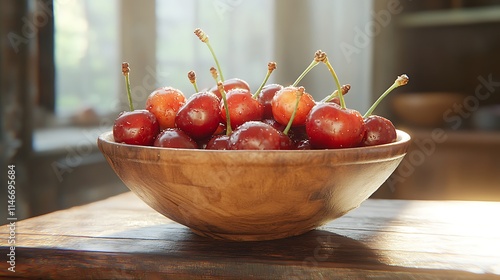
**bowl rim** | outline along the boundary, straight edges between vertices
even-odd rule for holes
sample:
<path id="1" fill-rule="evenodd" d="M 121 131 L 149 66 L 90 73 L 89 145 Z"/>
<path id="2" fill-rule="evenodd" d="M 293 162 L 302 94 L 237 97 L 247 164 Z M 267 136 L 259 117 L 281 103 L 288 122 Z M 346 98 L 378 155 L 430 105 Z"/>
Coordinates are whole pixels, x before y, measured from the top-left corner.
<path id="1" fill-rule="evenodd" d="M 406 154 L 410 143 L 410 135 L 403 131 L 397 130 L 397 142 L 377 146 L 339 149 L 307 150 L 219 150 L 185 149 L 137 146 L 113 142 L 112 130 L 98 136 L 98 145 L 107 161 L 129 189 L 159 213 L 177 222 L 185 225 L 198 234 L 223 239 L 251 241 L 282 238 L 306 232 L 342 215 L 355 208 L 380 186 L 369 183 L 375 180 L 385 180 Z M 274 225 L 247 219 L 248 211 L 242 211 L 239 205 L 229 209 L 236 214 L 217 214 L 229 204 L 228 197 L 233 199 L 236 192 L 237 201 L 247 202 L 248 193 L 253 193 L 250 201 L 263 202 L 259 205 L 307 203 L 301 200 L 293 201 L 288 198 L 300 196 L 318 206 L 310 212 L 288 222 L 293 227 L 285 227 L 281 224 Z M 199 222 L 185 217 L 186 209 L 194 209 L 194 215 L 199 215 L 197 209 L 214 213 L 216 218 L 224 219 L 220 227 L 218 223 L 213 223 L 212 215 L 202 215 Z M 269 219 L 268 207 L 259 206 L 259 219 Z M 243 183 L 237 184 L 233 188 L 230 176 L 243 176 Z M 278 205 L 278 208 L 271 208 L 271 212 L 281 214 L 291 207 Z M 362 174 L 363 180 L 354 179 L 355 183 L 351 187 L 351 176 Z M 234 219 L 243 220 L 243 224 L 233 230 Z M 309 185 L 306 189 L 302 184 L 289 184 L 299 179 Z M 257 231 L 249 230 L 249 223 L 260 225 Z M 213 204 L 207 211 L 202 203 Z M 326 176 L 315 177 L 317 171 Z M 277 201 L 272 194 L 281 194 Z M 278 177 L 279 187 L 274 186 Z M 195 174 L 196 180 L 190 179 Z M 246 187 L 240 189 L 241 184 Z M 348 178 L 342 180 L 335 178 Z"/>
<path id="2" fill-rule="evenodd" d="M 299 150 L 217 150 L 195 149 L 168 148 L 164 147 L 145 146 L 133 145 L 115 142 L 111 131 L 106 131 L 97 137 L 98 147 L 103 151 L 104 146 L 119 148 L 125 148 L 134 151 L 144 150 L 155 151 L 159 153 L 174 152 L 177 154 L 181 153 L 198 154 L 235 154 L 239 155 L 244 154 L 259 154 L 263 153 L 268 154 L 323 154 L 343 154 L 362 153 L 364 154 L 377 153 L 381 151 L 387 151 L 398 150 L 402 152 L 394 152 L 395 155 L 406 154 L 406 149 L 411 140 L 411 136 L 406 132 L 402 130 L 396 129 L 397 137 L 397 141 L 380 145 L 359 147 L 332 149 L 321 149 Z"/>

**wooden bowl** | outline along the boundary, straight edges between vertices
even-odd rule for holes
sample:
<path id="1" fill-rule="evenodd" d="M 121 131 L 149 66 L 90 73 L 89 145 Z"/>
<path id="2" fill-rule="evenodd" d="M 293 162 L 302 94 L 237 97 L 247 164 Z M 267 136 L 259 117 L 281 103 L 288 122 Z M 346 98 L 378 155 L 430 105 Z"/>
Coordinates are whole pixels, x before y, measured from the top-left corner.
<path id="1" fill-rule="evenodd" d="M 277 239 L 301 234 L 316 228 L 355 209 L 374 192 L 394 171 L 405 155 L 410 141 L 410 135 L 399 130 L 397 142 L 380 146 L 330 150 L 270 151 L 238 151 L 178 149 L 135 146 L 115 143 L 111 132 L 103 133 L 98 139 L 98 146 L 111 166 L 127 187 L 151 207 L 168 218 L 186 226 L 199 235 L 220 239 L 247 241 Z"/>
<path id="2" fill-rule="evenodd" d="M 393 111 L 397 117 L 405 123 L 411 125 L 423 127 L 441 127 L 445 125 L 445 118 L 444 113 L 448 110 L 453 110 L 454 104 L 462 104 L 465 97 L 462 93 L 448 92 L 413 92 L 411 93 L 404 93 L 394 94 L 391 98 L 391 103 Z"/>

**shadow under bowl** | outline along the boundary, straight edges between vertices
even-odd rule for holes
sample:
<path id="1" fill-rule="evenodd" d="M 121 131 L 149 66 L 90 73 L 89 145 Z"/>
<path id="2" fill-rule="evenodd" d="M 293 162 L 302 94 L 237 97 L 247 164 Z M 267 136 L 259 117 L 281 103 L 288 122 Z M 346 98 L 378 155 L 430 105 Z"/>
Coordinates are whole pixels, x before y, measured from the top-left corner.
<path id="1" fill-rule="evenodd" d="M 98 137 L 98 146 L 112 168 L 129 189 L 156 211 L 173 220 L 188 227 L 197 234 L 218 239 L 245 241 L 269 240 L 298 235 L 314 229 L 355 209 L 383 184 L 394 171 L 405 155 L 410 142 L 410 135 L 398 129 L 396 142 L 377 146 L 330 150 L 270 151 L 240 151 L 177 149 L 126 145 L 114 142 L 112 131 L 104 133 Z"/>

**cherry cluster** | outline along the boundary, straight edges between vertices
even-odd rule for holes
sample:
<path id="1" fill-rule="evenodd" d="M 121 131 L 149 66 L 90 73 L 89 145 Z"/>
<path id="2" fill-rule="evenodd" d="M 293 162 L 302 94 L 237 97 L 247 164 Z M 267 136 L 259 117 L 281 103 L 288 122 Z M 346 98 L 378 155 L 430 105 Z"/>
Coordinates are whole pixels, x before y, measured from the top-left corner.
<path id="1" fill-rule="evenodd" d="M 253 94 L 247 82 L 241 79 L 235 78 L 225 80 L 214 52 L 206 35 L 201 29 L 196 29 L 195 33 L 201 41 L 207 44 L 217 66 L 209 69 L 216 85 L 211 88 L 199 91 L 196 82 L 196 75 L 194 71 L 188 72 L 188 77 L 196 92 L 189 99 L 178 89 L 171 87 L 161 87 L 152 92 L 146 100 L 146 109 L 134 110 L 131 98 L 128 63 L 122 63 L 122 72 L 125 77 L 130 107 L 130 111 L 122 112 L 115 121 L 113 128 L 113 135 L 116 142 L 136 145 L 190 149 L 235 150 L 287 150 L 332 149 L 380 145 L 396 141 L 396 129 L 390 120 L 372 113 L 383 98 L 394 89 L 408 83 L 408 77 L 403 74 L 396 79 L 393 85 L 385 91 L 364 115 L 355 110 L 346 107 L 343 95 L 349 92 L 351 86 L 347 84 L 342 86 L 325 53 L 319 49 L 314 55 L 313 61 L 292 85 L 266 84 L 269 77 L 276 68 L 276 62 L 269 62 L 266 76 L 259 88 Z M 338 89 L 320 101 L 316 101 L 299 83 L 304 76 L 319 63 L 324 63 L 332 75 Z"/>

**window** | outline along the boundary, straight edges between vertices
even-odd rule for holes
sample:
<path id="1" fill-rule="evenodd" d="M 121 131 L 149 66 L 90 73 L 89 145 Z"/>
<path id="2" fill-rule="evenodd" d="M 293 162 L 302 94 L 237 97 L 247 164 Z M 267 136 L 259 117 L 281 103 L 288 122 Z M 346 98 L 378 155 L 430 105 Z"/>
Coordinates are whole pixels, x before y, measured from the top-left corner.
<path id="1" fill-rule="evenodd" d="M 102 1 L 98 0 L 75 1 L 54 1 L 56 79 L 55 83 L 56 97 L 56 115 L 60 117 L 67 117 L 89 106 L 101 114 L 108 113 L 113 109 L 113 102 L 116 98 L 121 77 L 119 70 L 119 49 L 120 43 L 118 21 L 119 12 L 117 0 Z"/>
<path id="2" fill-rule="evenodd" d="M 156 49 L 157 73 L 168 73 L 156 78 L 157 86 L 172 86 L 180 89 L 187 95 L 192 95 L 193 89 L 187 78 L 187 71 L 195 70 L 198 75 L 200 88 L 213 86 L 213 82 L 208 69 L 214 64 L 208 49 L 193 34 L 194 28 L 201 27 L 208 34 L 226 76 L 242 78 L 251 84 L 253 90 L 257 88 L 267 71 L 267 62 L 272 58 L 272 24 L 273 2 L 264 0 L 254 1 L 217 0 L 211 1 L 187 0 L 183 1 L 167 0 L 156 2 L 156 16 L 157 28 Z M 92 0 L 76 1 L 54 1 L 56 85 L 56 116 L 61 117 L 68 117 L 82 109 L 91 107 L 100 114 L 109 113 L 116 109 L 117 94 L 122 90 L 121 86 L 122 78 L 119 71 L 120 57 L 120 16 L 120 2 L 116 0 L 108 1 Z M 248 29 L 248 23 L 254 27 Z"/>
<path id="3" fill-rule="evenodd" d="M 219 0 L 209 1 L 187 0 L 182 1 L 170 0 L 156 1 L 157 33 L 157 68 L 163 73 L 168 73 L 163 85 L 169 85 L 180 89 L 186 95 L 191 95 L 194 90 L 187 77 L 187 71 L 194 70 L 197 74 L 197 82 L 200 90 L 215 85 L 208 69 L 215 64 L 208 48 L 192 32 L 197 28 L 201 28 L 209 37 L 210 42 L 218 58 L 225 79 L 234 78 L 239 78 L 248 82 L 252 90 L 256 90 L 262 81 L 267 71 L 267 63 L 273 59 L 273 25 L 274 1 L 262 0 L 253 1 L 231 0 Z"/>
<path id="4" fill-rule="evenodd" d="M 246 80 L 254 91 L 258 87 L 266 74 L 268 61 L 276 61 L 279 67 L 268 82 L 291 83 L 310 62 L 316 49 L 322 49 L 334 57 L 338 72 L 345 84 L 357 82 L 355 86 L 364 96 L 347 96 L 354 108 L 363 110 L 368 107 L 370 87 L 371 44 L 362 45 L 348 61 L 339 48 L 339 44 L 352 44 L 356 42 L 357 30 L 370 24 L 371 1 L 367 0 L 360 3 L 320 1 L 313 4 L 301 1 L 235 0 L 182 0 L 107 1 L 95 0 L 54 0 L 55 16 L 56 110 L 57 116 L 67 117 L 86 107 L 92 107 L 100 114 L 115 114 L 118 110 L 126 108 L 125 90 L 119 68 L 121 61 L 131 61 L 131 78 L 133 99 L 137 109 L 143 107 L 148 94 L 158 86 L 170 86 L 178 88 L 188 96 L 195 92 L 187 77 L 187 71 L 194 70 L 197 74 L 199 90 L 215 85 L 208 69 L 215 64 L 209 50 L 193 33 L 195 28 L 202 28 L 209 37 L 226 79 L 237 77 Z M 323 70 L 316 71 L 304 80 L 307 89 L 319 100 L 335 89 L 328 72 Z M 351 11 L 355 11 L 360 17 L 345 17 Z"/>

